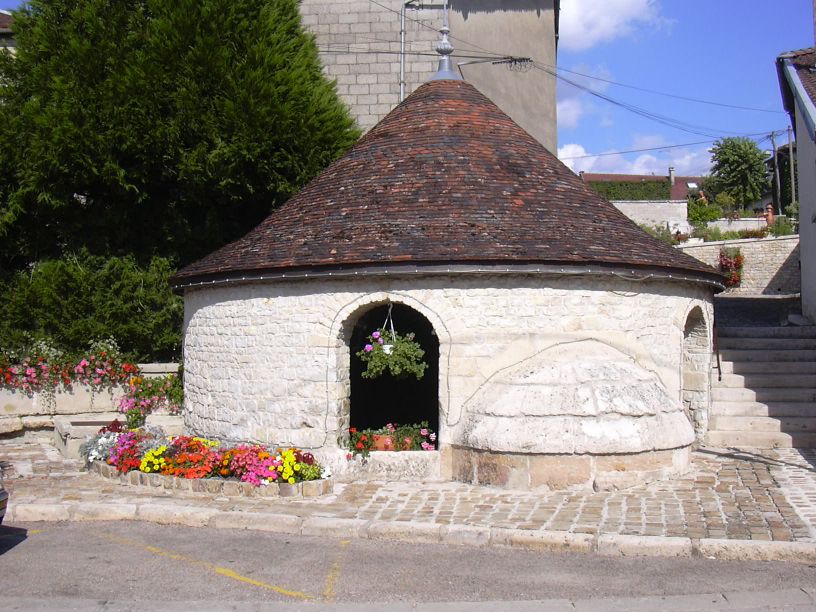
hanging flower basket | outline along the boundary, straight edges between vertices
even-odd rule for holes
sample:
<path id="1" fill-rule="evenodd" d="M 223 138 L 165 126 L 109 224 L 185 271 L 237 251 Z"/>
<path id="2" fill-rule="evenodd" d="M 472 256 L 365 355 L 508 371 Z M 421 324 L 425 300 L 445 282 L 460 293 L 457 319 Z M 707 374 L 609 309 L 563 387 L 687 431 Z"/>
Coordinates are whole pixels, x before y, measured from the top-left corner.
<path id="1" fill-rule="evenodd" d="M 395 331 L 392 315 L 392 305 L 389 305 L 388 313 L 382 327 L 370 334 L 364 347 L 356 354 L 367 367 L 362 373 L 362 378 L 375 379 L 387 373 L 396 378 L 405 378 L 412 375 L 418 380 L 423 378 L 427 365 L 424 360 L 424 351 L 416 340 L 413 333 L 402 335 Z"/>
<path id="2" fill-rule="evenodd" d="M 369 335 L 367 342 L 363 348 L 355 354 L 367 365 L 362 374 L 363 378 L 374 379 L 386 374 L 399 378 L 413 376 L 418 380 L 422 379 L 427 368 L 427 364 L 424 360 L 424 351 L 414 339 L 414 333 L 409 333 L 404 335 L 381 328 Z"/>

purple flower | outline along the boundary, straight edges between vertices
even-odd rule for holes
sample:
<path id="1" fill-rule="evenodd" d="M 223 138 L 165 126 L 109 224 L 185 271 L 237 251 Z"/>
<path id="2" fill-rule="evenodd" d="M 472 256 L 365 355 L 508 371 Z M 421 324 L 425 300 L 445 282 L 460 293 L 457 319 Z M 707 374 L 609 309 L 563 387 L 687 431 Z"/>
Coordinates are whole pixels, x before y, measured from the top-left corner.
<path id="1" fill-rule="evenodd" d="M 422 436 L 426 436 L 428 435 L 428 431 L 426 428 L 422 428 L 420 431 L 420 433 Z"/>
<path id="2" fill-rule="evenodd" d="M 382 345 L 384 342 L 383 338 L 379 338 L 378 337 L 377 342 Z"/>
<path id="3" fill-rule="evenodd" d="M 379 331 L 376 331 L 371 334 L 372 339 L 379 339 L 381 335 Z"/>
<path id="4" fill-rule="evenodd" d="M 365 352 L 370 352 L 373 350 L 373 346 L 371 344 L 367 344 L 364 348 Z"/>

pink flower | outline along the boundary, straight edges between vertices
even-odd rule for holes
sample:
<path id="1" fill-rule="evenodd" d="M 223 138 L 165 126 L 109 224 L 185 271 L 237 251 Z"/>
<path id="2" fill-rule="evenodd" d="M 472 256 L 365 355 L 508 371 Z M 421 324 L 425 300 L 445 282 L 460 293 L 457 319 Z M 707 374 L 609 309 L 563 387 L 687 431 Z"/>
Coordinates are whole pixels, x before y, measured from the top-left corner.
<path id="1" fill-rule="evenodd" d="M 367 344 L 364 348 L 365 352 L 370 352 L 373 350 L 373 346 L 371 344 Z"/>
<path id="2" fill-rule="evenodd" d="M 100 378 L 94 378 L 92 382 L 93 382 L 94 385 L 98 385 L 102 382 Z"/>
<path id="3" fill-rule="evenodd" d="M 386 428 L 389 432 L 393 432 L 397 429 L 396 428 L 392 423 L 388 423 L 386 426 Z"/>
<path id="4" fill-rule="evenodd" d="M 89 365 L 89 362 L 85 359 L 84 358 L 80 361 L 79 366 L 80 367 L 84 367 Z"/>
<path id="5" fill-rule="evenodd" d="M 428 431 L 426 428 L 422 428 L 420 431 L 420 433 L 422 436 L 426 436 L 428 435 Z"/>
<path id="6" fill-rule="evenodd" d="M 371 336 L 374 340 L 375 338 L 375 340 L 380 338 L 381 336 L 380 332 L 378 331 L 376 331 L 371 334 Z"/>
<path id="7" fill-rule="evenodd" d="M 380 338 L 377 340 L 380 345 L 384 344 L 384 342 L 383 338 Z"/>

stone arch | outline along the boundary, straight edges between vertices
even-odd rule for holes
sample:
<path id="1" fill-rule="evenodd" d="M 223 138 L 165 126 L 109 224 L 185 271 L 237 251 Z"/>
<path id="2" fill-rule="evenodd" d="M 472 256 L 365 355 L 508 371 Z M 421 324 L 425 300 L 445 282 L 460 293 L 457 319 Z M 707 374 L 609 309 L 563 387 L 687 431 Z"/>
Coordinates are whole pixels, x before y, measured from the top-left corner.
<path id="1" fill-rule="evenodd" d="M 437 359 L 437 417 L 440 429 L 438 438 L 442 440 L 445 423 L 443 418 L 448 412 L 450 393 L 448 378 L 450 360 L 451 338 L 446 326 L 438 315 L 427 305 L 409 295 L 396 292 L 377 292 L 358 297 L 339 309 L 330 327 L 329 364 L 330 372 L 327 373 L 327 397 L 336 399 L 339 438 L 345 436 L 351 421 L 351 404 L 352 382 L 350 374 L 352 355 L 350 345 L 356 324 L 366 313 L 388 304 L 401 305 L 411 309 L 427 321 L 434 333 L 438 342 Z"/>
<path id="2" fill-rule="evenodd" d="M 683 330 L 683 341 L 681 357 L 681 398 L 684 409 L 694 429 L 697 444 L 701 443 L 708 429 L 710 394 L 711 350 L 710 341 L 711 336 L 705 315 L 700 305 L 695 305 L 688 311 Z"/>

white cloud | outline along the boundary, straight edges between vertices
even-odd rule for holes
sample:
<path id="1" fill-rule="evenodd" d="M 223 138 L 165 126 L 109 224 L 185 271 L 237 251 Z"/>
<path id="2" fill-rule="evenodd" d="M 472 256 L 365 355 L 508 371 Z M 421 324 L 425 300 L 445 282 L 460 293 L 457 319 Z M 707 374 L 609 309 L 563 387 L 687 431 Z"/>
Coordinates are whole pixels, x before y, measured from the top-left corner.
<path id="1" fill-rule="evenodd" d="M 565 77 L 574 82 L 577 86 L 561 81 L 557 83 L 557 115 L 559 128 L 576 128 L 580 120 L 584 116 L 595 112 L 595 107 L 590 101 L 586 92 L 579 87 L 587 87 L 600 92 L 608 88 L 608 83 L 590 78 L 595 77 L 610 80 L 611 76 L 610 72 L 603 66 L 592 67 L 582 64 L 571 67 L 572 71 L 579 74 L 566 73 Z"/>
<path id="2" fill-rule="evenodd" d="M 661 16 L 658 0 L 606 0 L 602 2 L 595 0 L 562 0 L 561 6 L 559 47 L 568 51 L 582 51 L 603 43 L 630 35 L 642 26 L 663 27 L 669 22 Z"/>
<path id="3" fill-rule="evenodd" d="M 582 171 L 600 173 L 643 174 L 667 175 L 669 166 L 673 166 L 677 175 L 698 176 L 707 174 L 710 170 L 711 156 L 707 146 L 659 150 L 642 153 L 631 159 L 613 150 L 603 151 L 603 155 L 594 156 L 581 145 L 576 143 L 569 143 L 558 148 L 558 158 L 576 173 Z M 662 140 L 660 136 L 640 137 L 640 142 Z"/>
<path id="4" fill-rule="evenodd" d="M 568 98 L 557 102 L 557 114 L 559 127 L 566 128 L 574 128 L 578 125 L 580 118 L 584 115 L 585 111 L 583 103 L 580 98 Z"/>

